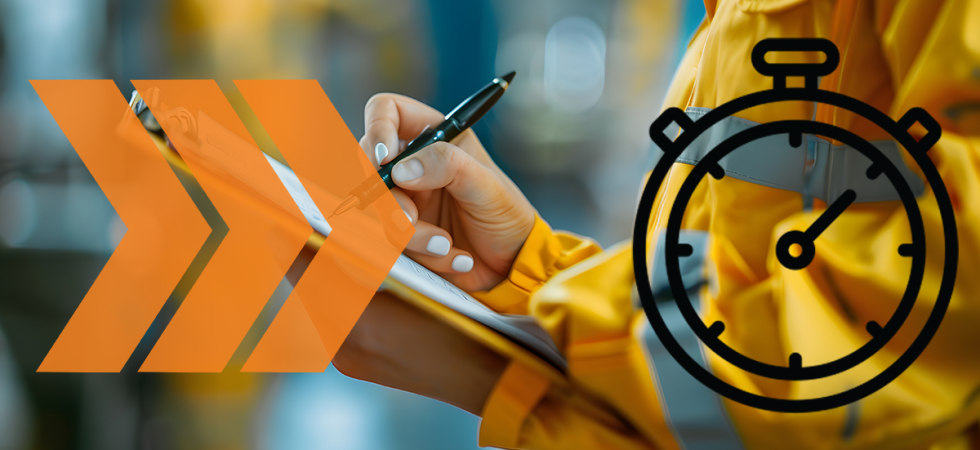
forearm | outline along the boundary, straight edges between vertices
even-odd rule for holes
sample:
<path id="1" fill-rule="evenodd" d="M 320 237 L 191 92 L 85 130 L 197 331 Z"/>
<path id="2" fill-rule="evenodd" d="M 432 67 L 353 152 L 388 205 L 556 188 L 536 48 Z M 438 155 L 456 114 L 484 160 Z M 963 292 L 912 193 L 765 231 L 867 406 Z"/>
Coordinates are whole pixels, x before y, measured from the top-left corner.
<path id="1" fill-rule="evenodd" d="M 506 366 L 505 359 L 457 330 L 387 292 L 379 292 L 370 303 L 333 360 L 335 367 L 348 376 L 425 396 L 453 405 L 476 415 L 481 413 L 484 403 Z"/>

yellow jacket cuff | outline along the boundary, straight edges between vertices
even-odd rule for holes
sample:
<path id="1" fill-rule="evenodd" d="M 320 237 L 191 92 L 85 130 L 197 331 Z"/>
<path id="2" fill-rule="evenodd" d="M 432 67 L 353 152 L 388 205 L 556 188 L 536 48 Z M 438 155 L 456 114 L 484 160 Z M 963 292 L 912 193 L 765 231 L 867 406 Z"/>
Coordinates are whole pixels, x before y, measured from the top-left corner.
<path id="1" fill-rule="evenodd" d="M 492 289 L 471 293 L 474 297 L 498 312 L 512 314 L 527 314 L 528 299 L 538 288 L 558 272 L 588 257 L 601 252 L 601 248 L 594 241 L 564 232 L 553 232 L 551 228 L 540 216 L 536 216 L 536 220 L 531 232 L 514 262 L 508 277 Z"/>

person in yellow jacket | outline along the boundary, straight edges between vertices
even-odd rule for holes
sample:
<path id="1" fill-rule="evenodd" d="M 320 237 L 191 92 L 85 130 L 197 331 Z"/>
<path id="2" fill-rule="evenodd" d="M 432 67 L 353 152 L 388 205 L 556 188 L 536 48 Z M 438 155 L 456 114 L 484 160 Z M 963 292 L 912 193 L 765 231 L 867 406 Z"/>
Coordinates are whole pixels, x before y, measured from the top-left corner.
<path id="1" fill-rule="evenodd" d="M 435 144 L 394 168 L 395 195 L 418 229 L 405 252 L 502 313 L 531 315 L 546 329 L 568 359 L 568 378 L 597 410 L 552 394 L 544 378 L 487 350 L 382 293 L 377 296 L 335 359 L 336 368 L 349 375 L 429 396 L 482 416 L 480 445 L 524 449 L 589 449 L 980 448 L 980 277 L 976 276 L 980 239 L 980 0 L 705 0 L 707 17 L 690 43 L 663 106 L 681 108 L 694 117 L 740 96 L 772 88 L 772 79 L 758 74 L 749 62 L 752 47 L 763 38 L 816 37 L 831 39 L 840 49 L 841 61 L 836 73 L 821 80 L 820 88 L 847 94 L 897 118 L 914 106 L 924 108 L 943 125 L 942 139 L 929 151 L 953 200 L 960 242 L 959 275 L 945 320 L 928 348 L 905 373 L 876 393 L 847 406 L 820 412 L 791 414 L 755 409 L 717 395 L 685 372 L 664 349 L 637 304 L 630 242 L 603 250 L 590 240 L 551 230 L 516 187 L 491 160 L 472 131 L 450 144 Z M 890 317 L 906 286 L 910 263 L 893 250 L 910 236 L 904 209 L 896 199 L 855 203 L 817 239 L 814 263 L 799 272 L 781 267 L 774 255 L 775 240 L 788 230 L 804 230 L 826 207 L 826 195 L 772 187 L 764 181 L 727 177 L 702 181 L 687 206 L 682 228 L 698 249 L 702 278 L 697 290 L 705 323 L 721 319 L 726 325 L 722 340 L 756 360 L 785 366 L 788 355 L 800 352 L 806 365 L 840 358 L 868 339 L 865 323 Z M 701 346 L 679 318 L 670 327 L 685 348 L 724 381 L 746 391 L 775 398 L 814 398 L 847 390 L 879 372 L 905 350 L 930 311 L 942 271 L 942 231 L 929 185 L 918 198 L 929 242 L 924 286 L 907 325 L 876 357 L 846 373 L 818 381 L 776 381 L 740 371 Z M 363 148 L 375 162 L 390 162 L 404 140 L 442 119 L 442 114 L 411 98 L 381 93 L 368 101 Z M 787 119 L 816 120 L 848 130 L 873 143 L 891 139 L 865 119 L 833 107 L 803 102 L 782 102 L 749 109 L 732 119 L 747 125 Z M 678 189 L 693 165 L 674 163 L 651 213 L 649 254 L 653 254 Z M 770 62 L 820 62 L 820 54 L 774 55 Z M 796 172 L 803 176 L 804 168 L 772 166 L 767 170 Z M 654 256 L 652 285 L 657 290 L 659 266 Z"/>

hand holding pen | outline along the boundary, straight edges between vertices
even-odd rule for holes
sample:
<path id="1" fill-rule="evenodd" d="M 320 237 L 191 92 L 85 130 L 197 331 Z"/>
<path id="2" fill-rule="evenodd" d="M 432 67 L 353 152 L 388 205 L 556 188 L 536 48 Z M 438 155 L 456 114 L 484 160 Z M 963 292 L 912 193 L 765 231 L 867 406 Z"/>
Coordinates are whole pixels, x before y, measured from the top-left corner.
<path id="1" fill-rule="evenodd" d="M 330 217 L 336 216 L 356 207 L 362 210 L 379 198 L 385 191 L 396 187 L 391 175 L 394 166 L 400 161 L 409 157 L 425 147 L 437 142 L 450 142 L 477 122 L 489 111 L 504 94 L 515 76 L 515 72 L 511 72 L 506 75 L 497 78 L 461 103 L 448 114 L 442 122 L 432 128 L 428 127 L 406 145 L 405 149 L 391 160 L 381 164 L 378 173 L 380 180 L 370 177 L 353 189 L 346 199 L 341 202 Z M 381 159 L 379 151 L 388 152 L 387 146 L 380 142 L 375 146 L 376 159 Z"/>
<path id="2" fill-rule="evenodd" d="M 396 187 L 391 191 L 417 230 L 405 250 L 406 255 L 445 277 L 463 290 L 474 291 L 491 288 L 506 277 L 517 254 L 528 237 L 535 222 L 535 210 L 516 186 L 493 162 L 474 133 L 468 128 L 451 142 L 434 142 L 396 162 L 390 169 L 390 178 Z M 361 146 L 371 160 L 382 165 L 389 163 L 400 156 L 399 140 L 412 140 L 427 128 L 432 129 L 447 121 L 443 114 L 416 100 L 396 94 L 378 94 L 369 101 L 365 111 L 366 133 L 361 140 Z"/>

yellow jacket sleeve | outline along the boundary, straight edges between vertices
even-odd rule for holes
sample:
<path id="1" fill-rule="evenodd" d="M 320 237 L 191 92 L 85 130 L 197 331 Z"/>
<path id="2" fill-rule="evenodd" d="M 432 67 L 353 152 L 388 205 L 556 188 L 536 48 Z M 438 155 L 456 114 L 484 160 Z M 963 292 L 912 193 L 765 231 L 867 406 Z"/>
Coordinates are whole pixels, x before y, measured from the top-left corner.
<path id="1" fill-rule="evenodd" d="M 590 395 L 554 391 L 546 378 L 515 361 L 510 363 L 485 404 L 480 432 L 480 445 L 504 448 L 537 449 L 656 449 L 644 435 L 620 417 L 616 407 L 608 407 L 601 395 L 611 390 L 614 398 L 635 397 L 633 403 L 644 409 L 657 403 L 642 354 L 630 335 L 630 326 L 634 319 L 630 290 L 632 275 L 626 246 L 604 253 L 595 242 L 564 232 L 554 232 L 546 222 L 538 217 L 530 235 L 518 256 L 508 277 L 491 290 L 474 293 L 475 297 L 499 312 L 514 314 L 529 314 L 537 318 L 569 360 L 569 371 L 610 366 L 598 372 L 604 375 L 577 377 L 579 382 L 594 386 L 596 390 Z M 575 340 L 569 327 L 584 327 L 580 332 L 589 333 L 598 328 L 608 329 L 610 339 L 570 346 L 569 342 Z M 573 297 L 564 296 L 565 280 L 581 272 L 587 267 L 599 268 L 577 282 L 594 294 L 588 296 L 584 290 L 576 290 Z M 596 309 L 604 305 L 614 306 L 608 317 L 595 315 Z M 645 394 L 638 397 L 623 389 L 623 381 Z M 601 284 L 594 278 L 614 274 Z M 612 255 L 620 264 L 604 264 Z M 597 321 L 609 323 L 589 325 Z"/>
<path id="2" fill-rule="evenodd" d="M 980 0 L 882 0 L 871 2 L 848 0 L 721 0 L 707 2 L 708 17 L 683 60 L 666 99 L 666 106 L 714 108 L 735 98 L 772 87 L 772 80 L 757 74 L 748 61 L 752 45 L 766 37 L 828 37 L 837 42 L 842 59 L 836 76 L 827 77 L 820 87 L 844 93 L 898 117 L 913 107 L 923 107 L 943 125 L 943 137 L 929 153 L 953 199 L 960 240 L 959 276 L 944 323 L 923 355 L 897 379 L 873 395 L 842 408 L 806 414 L 783 414 L 751 408 L 723 398 L 700 396 L 673 373 L 634 298 L 631 251 L 628 243 L 602 252 L 586 241 L 552 232 L 540 221 L 504 284 L 477 296 L 498 311 L 532 315 L 548 331 L 569 360 L 568 376 L 583 401 L 556 394 L 539 376 L 519 367 L 509 368 L 486 402 L 480 443 L 508 448 L 547 449 L 631 448 L 691 448 L 686 439 L 732 438 L 711 448 L 881 448 L 957 448 L 964 445 L 980 414 L 980 358 L 975 357 L 980 319 L 980 278 L 972 275 L 980 260 L 980 52 Z M 781 267 L 774 257 L 775 238 L 789 230 L 807 228 L 824 206 L 818 203 L 813 212 L 803 211 L 800 194 L 727 177 L 700 185 L 688 203 L 682 229 L 706 234 L 705 271 L 712 280 L 702 291 L 704 322 L 724 321 L 726 344 L 757 360 L 784 366 L 791 353 L 801 353 L 805 366 L 836 359 L 868 339 L 865 325 L 872 320 L 885 321 L 891 316 L 907 282 L 908 264 L 893 250 L 910 236 L 903 209 L 893 202 L 863 203 L 844 215 L 817 240 L 813 267 L 795 271 Z M 837 377 L 811 381 L 772 380 L 744 373 L 707 350 L 704 357 L 717 377 L 746 391 L 779 398 L 811 398 L 838 393 L 875 375 L 905 350 L 930 312 L 942 270 L 941 233 L 935 201 L 929 190 L 918 200 L 926 226 L 928 248 L 926 280 L 906 329 L 865 365 Z M 749 110 L 740 118 L 761 123 L 787 119 L 810 119 L 815 114 L 812 103 L 788 102 Z M 873 141 L 889 136 L 844 111 L 818 108 L 815 117 Z M 656 236 L 679 185 L 692 166 L 675 164 L 658 198 L 650 235 Z M 718 413 L 710 417 L 718 427 L 707 431 L 685 414 L 686 409 Z M 581 404 L 591 404 L 610 415 L 599 414 Z"/>
<path id="3" fill-rule="evenodd" d="M 515 360 L 507 368 L 501 377 L 484 408 L 479 438 L 479 445 L 502 448 L 565 449 L 583 448 L 594 449 L 612 448 L 629 450 L 652 449 L 642 436 L 615 416 L 598 408 L 588 400 L 579 397 L 575 392 L 561 394 L 551 390 L 547 380 Z"/>
<path id="4" fill-rule="evenodd" d="M 644 315 L 634 307 L 632 297 L 633 280 L 630 247 L 626 244 L 595 254 L 556 274 L 529 297 L 527 309 L 549 333 L 569 360 L 568 375 L 576 390 L 570 394 L 551 389 L 545 377 L 512 362 L 485 403 L 480 435 L 481 445 L 526 449 L 630 449 L 679 448 L 671 435 L 661 411 L 650 365 L 638 338 L 648 325 Z"/>

